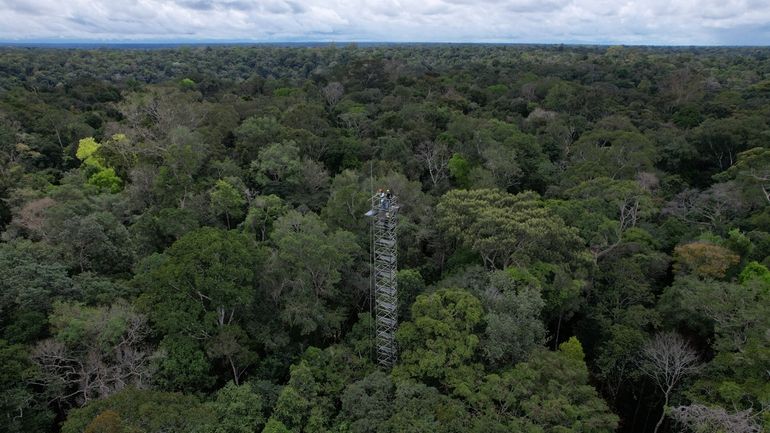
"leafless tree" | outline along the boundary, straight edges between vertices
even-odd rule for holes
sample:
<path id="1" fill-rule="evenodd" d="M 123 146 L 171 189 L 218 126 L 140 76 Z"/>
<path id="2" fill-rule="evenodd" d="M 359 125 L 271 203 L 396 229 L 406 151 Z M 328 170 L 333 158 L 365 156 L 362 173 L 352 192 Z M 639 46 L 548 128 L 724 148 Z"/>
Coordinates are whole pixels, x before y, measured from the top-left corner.
<path id="1" fill-rule="evenodd" d="M 696 372 L 700 366 L 697 353 L 679 334 L 671 332 L 657 335 L 643 347 L 639 364 L 641 371 L 652 380 L 664 394 L 664 402 L 663 411 L 654 429 L 654 433 L 657 433 L 665 417 L 671 393 L 679 382 L 685 377 Z"/>
<path id="2" fill-rule="evenodd" d="M 745 206 L 736 187 L 730 182 L 716 184 L 704 191 L 689 189 L 680 193 L 662 209 L 662 214 L 673 216 L 688 224 L 693 224 L 708 227 L 712 229 L 718 229 L 731 219 L 735 217 L 745 210 Z"/>
<path id="3" fill-rule="evenodd" d="M 660 181 L 657 175 L 653 173 L 649 172 L 638 172 L 636 178 L 636 180 L 642 189 L 649 192 L 653 192 L 658 189 L 660 185 Z"/>
<path id="4" fill-rule="evenodd" d="M 425 166 L 428 172 L 434 187 L 447 176 L 447 172 L 449 159 L 449 151 L 446 145 L 442 143 L 438 143 L 431 141 L 424 141 L 416 148 L 416 156 Z"/>
<path id="5" fill-rule="evenodd" d="M 736 433 L 760 433 L 762 429 L 755 419 L 756 414 L 750 410 L 746 410 L 733 413 L 729 413 L 724 409 L 720 407 L 709 407 L 699 404 L 693 404 L 686 406 L 680 406 L 671 409 L 671 416 L 679 424 L 693 431 L 699 432 L 706 431 L 714 431 Z"/>
<path id="6" fill-rule="evenodd" d="M 49 197 L 44 197 L 36 199 L 32 199 L 23 204 L 20 208 L 14 210 L 14 217 L 9 227 L 9 233 L 5 236 L 10 237 L 25 236 L 33 240 L 48 239 L 46 227 L 46 211 L 57 203 Z"/>
<path id="7" fill-rule="evenodd" d="M 635 194 L 630 194 L 618 200 L 618 219 L 617 224 L 607 228 L 598 233 L 595 241 L 591 243 L 590 250 L 596 263 L 601 258 L 609 253 L 619 246 L 622 242 L 624 233 L 631 228 L 635 227 L 640 217 L 641 209 L 641 195 Z"/>
<path id="8" fill-rule="evenodd" d="M 31 358 L 40 371 L 34 383 L 44 386 L 50 390 L 54 396 L 54 400 L 66 404 L 84 404 L 94 399 L 106 397 L 128 386 L 143 387 L 149 383 L 151 373 L 150 362 L 151 354 L 144 342 L 149 329 L 145 316 L 135 312 L 128 304 L 119 303 L 109 308 L 99 308 L 87 320 L 88 326 L 79 342 L 63 341 L 53 338 L 41 341 L 32 351 Z M 107 325 L 116 319 L 123 321 L 124 327 L 121 334 L 116 338 L 105 334 L 115 330 Z M 74 314 L 83 314 L 85 319 L 89 313 L 81 313 L 76 309 Z"/>
<path id="9" fill-rule="evenodd" d="M 344 87 L 341 83 L 337 82 L 330 83 L 321 90 L 321 92 L 324 97 L 328 107 L 331 109 L 333 109 L 341 99 L 344 93 Z"/>

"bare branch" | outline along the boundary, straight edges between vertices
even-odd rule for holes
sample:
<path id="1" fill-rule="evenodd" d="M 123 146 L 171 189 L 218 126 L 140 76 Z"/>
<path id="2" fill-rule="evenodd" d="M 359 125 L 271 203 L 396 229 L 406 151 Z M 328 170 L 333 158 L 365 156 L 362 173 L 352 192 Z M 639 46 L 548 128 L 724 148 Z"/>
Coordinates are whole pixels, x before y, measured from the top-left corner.
<path id="1" fill-rule="evenodd" d="M 760 433 L 762 430 L 761 426 L 756 422 L 756 415 L 750 410 L 746 410 L 733 413 L 729 413 L 724 409 L 720 407 L 708 407 L 704 405 L 696 404 L 676 407 L 671 409 L 671 416 L 677 423 L 695 432 L 712 431 L 716 431 L 736 433 Z"/>
<path id="2" fill-rule="evenodd" d="M 657 433 L 665 417 L 670 395 L 677 384 L 685 377 L 698 371 L 700 365 L 697 353 L 678 333 L 670 333 L 658 334 L 642 348 L 639 369 L 652 380 L 664 394 L 664 405 L 663 412 L 655 427 L 654 432 Z"/>

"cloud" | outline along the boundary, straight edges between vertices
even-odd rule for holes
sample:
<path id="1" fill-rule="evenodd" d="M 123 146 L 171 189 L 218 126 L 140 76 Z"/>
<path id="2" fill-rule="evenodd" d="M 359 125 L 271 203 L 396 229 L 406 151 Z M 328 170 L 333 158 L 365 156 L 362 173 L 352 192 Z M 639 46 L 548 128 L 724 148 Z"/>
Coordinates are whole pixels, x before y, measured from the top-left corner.
<path id="1" fill-rule="evenodd" d="M 770 5 L 767 0 L 374 0 L 126 0 L 119 2 L 110 0 L 0 0 L 0 40 L 52 39 L 61 40 L 157 40 L 324 41 L 368 41 L 602 43 L 707 45 L 712 44 L 742 44 L 769 45 Z"/>

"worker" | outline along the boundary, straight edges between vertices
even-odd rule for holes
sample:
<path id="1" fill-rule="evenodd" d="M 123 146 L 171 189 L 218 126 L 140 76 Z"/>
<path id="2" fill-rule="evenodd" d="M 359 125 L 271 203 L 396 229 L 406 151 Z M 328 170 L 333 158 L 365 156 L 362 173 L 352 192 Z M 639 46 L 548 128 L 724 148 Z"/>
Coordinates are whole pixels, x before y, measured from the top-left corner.
<path id="1" fill-rule="evenodd" d="M 378 196 L 380 208 L 383 210 L 387 209 L 386 199 L 386 195 L 384 191 L 380 188 L 378 191 L 377 198 Z"/>
<path id="2" fill-rule="evenodd" d="M 388 210 L 390 206 L 392 198 L 392 195 L 389 189 L 383 194 L 383 199 L 384 205 L 383 209 Z"/>

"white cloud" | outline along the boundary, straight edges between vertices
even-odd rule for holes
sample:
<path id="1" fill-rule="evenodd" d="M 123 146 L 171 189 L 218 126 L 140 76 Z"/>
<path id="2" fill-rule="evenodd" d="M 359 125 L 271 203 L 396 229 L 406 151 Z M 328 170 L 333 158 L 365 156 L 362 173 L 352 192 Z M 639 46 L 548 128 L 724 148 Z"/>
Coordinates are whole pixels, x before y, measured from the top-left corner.
<path id="1" fill-rule="evenodd" d="M 237 40 L 270 41 L 305 40 L 313 41 L 435 41 L 663 44 L 770 44 L 770 2 L 766 0 L 419 0 L 131 0 L 0 0 L 0 40 L 46 39 L 145 40 Z"/>

